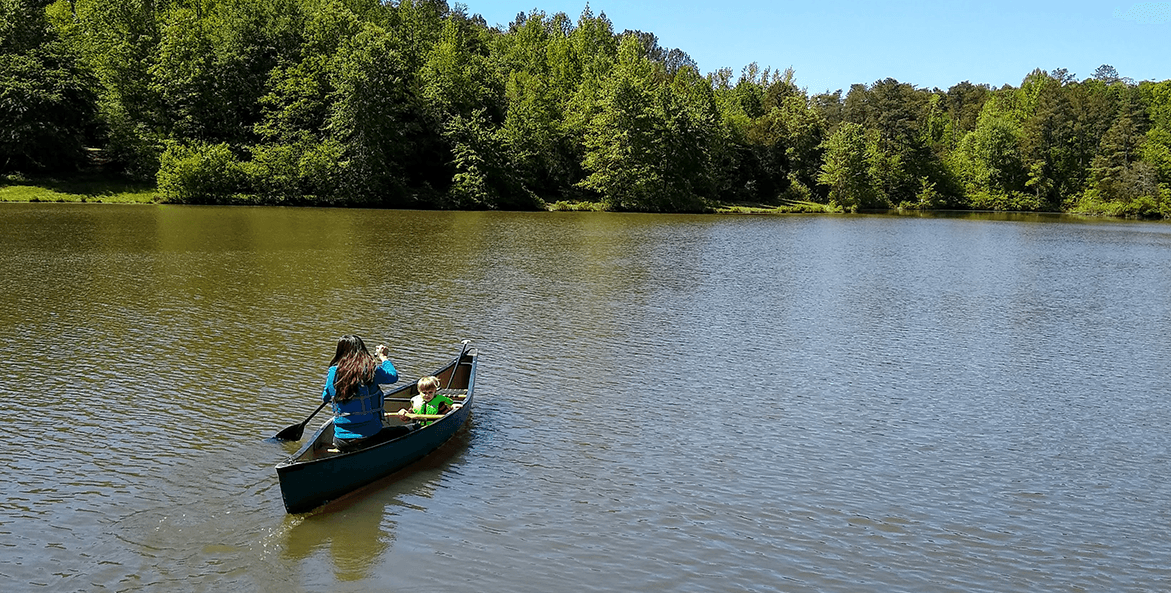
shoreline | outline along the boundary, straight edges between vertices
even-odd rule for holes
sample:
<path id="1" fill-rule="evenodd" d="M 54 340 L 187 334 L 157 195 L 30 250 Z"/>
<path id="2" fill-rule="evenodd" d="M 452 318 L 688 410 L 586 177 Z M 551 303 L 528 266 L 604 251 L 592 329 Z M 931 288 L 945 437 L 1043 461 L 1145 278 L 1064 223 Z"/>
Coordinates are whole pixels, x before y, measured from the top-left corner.
<path id="1" fill-rule="evenodd" d="M 110 204 L 166 204 L 154 184 L 113 177 L 80 174 L 74 177 L 51 177 L 30 179 L 16 176 L 0 177 L 0 203 L 87 203 Z M 834 214 L 851 214 L 839 207 L 813 202 L 790 202 L 777 205 L 724 202 L 713 202 L 705 211 L 692 214 L 741 215 Z M 877 214 L 890 213 L 907 215 L 918 214 L 963 213 L 1013 214 L 1060 214 L 1107 220 L 1167 221 L 1169 218 L 1124 216 L 1107 213 L 1064 211 L 957 210 L 952 209 L 887 209 L 883 210 L 858 210 L 858 214 Z M 607 212 L 600 202 L 568 202 L 561 201 L 546 204 L 545 212 Z M 347 207 L 343 204 L 303 204 L 292 207 Z M 260 206 L 271 205 L 259 203 L 246 205 Z"/>

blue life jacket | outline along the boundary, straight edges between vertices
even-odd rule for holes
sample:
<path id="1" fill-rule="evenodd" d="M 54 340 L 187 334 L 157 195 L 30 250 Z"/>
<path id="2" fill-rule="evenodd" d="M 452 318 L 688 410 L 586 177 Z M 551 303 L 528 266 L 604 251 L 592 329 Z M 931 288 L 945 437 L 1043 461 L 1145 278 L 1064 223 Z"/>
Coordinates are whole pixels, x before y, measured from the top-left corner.
<path id="1" fill-rule="evenodd" d="M 356 393 L 349 399 L 344 401 L 336 401 L 336 391 L 334 384 L 336 377 L 336 366 L 331 366 L 327 375 L 326 384 L 322 397 L 324 401 L 331 401 L 334 417 L 334 433 L 337 438 L 348 439 L 372 436 L 378 433 L 383 427 L 382 420 L 384 409 L 384 397 L 379 385 L 393 383 L 398 380 L 397 371 L 389 360 L 376 369 L 374 382 L 359 386 Z"/>

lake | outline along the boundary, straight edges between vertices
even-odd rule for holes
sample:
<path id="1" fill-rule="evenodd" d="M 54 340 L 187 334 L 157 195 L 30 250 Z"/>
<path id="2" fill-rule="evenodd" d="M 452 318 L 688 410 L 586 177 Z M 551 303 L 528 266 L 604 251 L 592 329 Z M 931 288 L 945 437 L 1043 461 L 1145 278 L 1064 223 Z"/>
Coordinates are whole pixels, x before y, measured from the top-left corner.
<path id="1" fill-rule="evenodd" d="M 1171 585 L 1171 223 L 992 214 L 740 216 L 410 211 L 4 203 L 0 208 L 2 403 L 9 446 L 0 450 L 3 505 L 0 511 L 0 588 L 6 591 L 874 591 L 1157 591 Z M 336 338 L 346 332 L 389 345 L 401 375 L 412 380 L 452 359 L 465 338 L 481 350 L 476 407 L 468 427 L 432 456 L 359 495 L 302 516 L 284 513 L 274 466 L 298 447 L 264 440 L 315 409 Z"/>

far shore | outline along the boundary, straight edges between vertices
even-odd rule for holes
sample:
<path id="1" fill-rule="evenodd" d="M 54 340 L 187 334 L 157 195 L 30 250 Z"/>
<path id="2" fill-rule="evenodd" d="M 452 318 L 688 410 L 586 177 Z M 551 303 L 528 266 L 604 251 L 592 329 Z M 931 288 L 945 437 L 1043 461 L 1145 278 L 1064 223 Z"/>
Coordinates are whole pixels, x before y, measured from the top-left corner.
<path id="1" fill-rule="evenodd" d="M 45 202 L 56 203 L 87 203 L 142 204 L 163 203 L 161 196 L 154 184 L 105 176 L 82 175 L 67 177 L 49 177 L 32 179 L 5 177 L 0 176 L 0 202 L 31 203 Z M 711 208 L 709 213 L 744 214 L 767 214 L 833 212 L 833 207 L 812 202 L 792 202 L 781 205 L 716 203 Z M 550 202 L 546 209 L 552 211 L 604 211 L 602 203 L 584 201 L 580 202 Z"/>
<path id="2" fill-rule="evenodd" d="M 93 203 L 116 204 L 165 204 L 154 183 L 102 176 L 83 174 L 69 177 L 51 177 L 31 179 L 0 175 L 0 203 Z M 841 208 L 819 203 L 790 201 L 780 205 L 718 202 L 710 205 L 706 213 L 713 214 L 770 215 L 787 214 L 844 213 Z M 562 212 L 577 211 L 606 211 L 602 203 L 589 201 L 573 202 L 550 202 L 545 210 Z M 1055 212 L 1051 214 L 1066 214 L 1095 218 L 1111 219 L 1126 218 L 1103 213 L 1081 212 Z M 1026 214 L 1030 212 L 1013 212 L 1015 214 Z"/>

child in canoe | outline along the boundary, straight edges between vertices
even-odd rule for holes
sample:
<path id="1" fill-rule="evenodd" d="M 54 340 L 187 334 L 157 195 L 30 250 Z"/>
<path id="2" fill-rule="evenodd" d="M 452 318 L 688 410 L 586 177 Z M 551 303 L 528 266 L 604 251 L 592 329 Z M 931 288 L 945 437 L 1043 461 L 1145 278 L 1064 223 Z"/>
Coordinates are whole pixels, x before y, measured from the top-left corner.
<path id="1" fill-rule="evenodd" d="M 417 385 L 419 394 L 412 398 L 410 413 L 415 414 L 440 415 L 445 414 L 462 406 L 448 397 L 437 393 L 439 386 L 439 379 L 434 376 L 426 376 L 419 379 Z M 406 409 L 401 409 L 398 413 L 400 420 L 409 420 Z M 427 426 L 435 420 L 423 420 L 420 425 Z"/>

